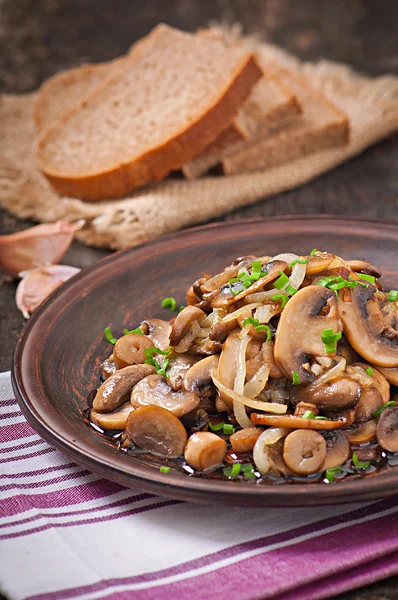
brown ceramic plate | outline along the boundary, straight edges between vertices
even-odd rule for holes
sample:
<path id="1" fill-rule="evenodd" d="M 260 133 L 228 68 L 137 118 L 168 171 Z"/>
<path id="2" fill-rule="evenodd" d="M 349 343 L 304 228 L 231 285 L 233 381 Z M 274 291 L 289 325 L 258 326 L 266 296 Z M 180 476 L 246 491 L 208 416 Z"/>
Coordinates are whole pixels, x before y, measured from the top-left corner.
<path id="1" fill-rule="evenodd" d="M 286 250 L 305 255 L 315 247 L 339 254 L 347 258 L 363 258 L 381 267 L 385 286 L 398 287 L 398 225 L 334 217 L 293 217 L 213 224 L 173 234 L 148 244 L 113 255 L 84 270 L 51 296 L 36 312 L 25 327 L 16 348 L 12 374 L 14 390 L 24 415 L 40 435 L 75 461 L 90 470 L 126 486 L 132 486 L 162 495 L 204 503 L 220 503 L 250 506 L 280 505 L 290 506 L 335 503 L 382 498 L 398 493 L 398 468 L 354 480 L 347 479 L 335 484 L 288 484 L 269 486 L 198 478 L 174 471 L 164 475 L 149 459 L 120 452 L 85 425 L 80 411 L 86 407 L 87 393 L 98 385 L 100 363 L 109 354 L 110 348 L 103 335 L 103 328 L 109 325 L 115 334 L 121 334 L 123 327 L 134 328 L 147 317 L 171 317 L 171 313 L 160 308 L 161 298 L 173 295 L 181 305 L 185 302 L 185 289 L 203 272 L 216 272 L 238 256 L 250 253 L 272 255 Z"/>

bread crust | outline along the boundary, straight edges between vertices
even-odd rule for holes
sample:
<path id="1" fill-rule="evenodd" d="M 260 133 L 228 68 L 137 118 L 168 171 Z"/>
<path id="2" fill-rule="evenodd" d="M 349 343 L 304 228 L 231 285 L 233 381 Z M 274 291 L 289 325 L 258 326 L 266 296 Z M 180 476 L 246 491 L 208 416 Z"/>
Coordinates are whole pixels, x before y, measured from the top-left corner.
<path id="1" fill-rule="evenodd" d="M 250 93 L 251 89 L 264 73 L 252 53 L 247 53 L 236 67 L 229 81 L 216 100 L 205 112 L 197 116 L 195 121 L 171 138 L 163 141 L 155 147 L 144 152 L 133 160 L 113 166 L 107 171 L 79 176 L 65 173 L 61 174 L 46 168 L 40 158 L 41 149 L 57 124 L 46 128 L 38 138 L 36 144 L 36 155 L 39 169 L 49 180 L 54 189 L 61 195 L 81 198 L 88 201 L 93 201 L 120 196 L 151 181 L 159 181 L 172 171 L 178 169 L 186 162 L 192 159 L 216 138 L 222 131 L 228 127 L 239 109 Z M 67 120 L 68 114 L 62 120 Z"/>

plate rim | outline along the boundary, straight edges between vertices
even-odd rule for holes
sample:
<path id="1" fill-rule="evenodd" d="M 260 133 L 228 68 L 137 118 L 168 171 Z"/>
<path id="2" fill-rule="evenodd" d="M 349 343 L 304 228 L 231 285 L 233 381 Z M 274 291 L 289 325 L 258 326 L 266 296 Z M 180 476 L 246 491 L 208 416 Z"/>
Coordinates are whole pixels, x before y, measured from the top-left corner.
<path id="1" fill-rule="evenodd" d="M 117 261 L 126 254 L 134 253 L 148 246 L 164 243 L 177 237 L 183 238 L 204 230 L 216 228 L 224 229 L 259 223 L 267 224 L 279 221 L 313 221 L 320 220 L 326 223 L 336 221 L 347 226 L 351 223 L 365 225 L 381 225 L 398 232 L 398 224 L 383 220 L 335 215 L 315 215 L 287 215 L 264 218 L 260 217 L 214 222 L 174 232 L 129 248 L 112 253 L 83 269 L 52 294 L 42 304 L 25 324 L 18 340 L 14 351 L 11 372 L 12 385 L 18 403 L 25 418 L 43 438 L 72 459 L 95 473 L 127 486 L 135 486 L 147 489 L 164 496 L 192 500 L 196 502 L 244 505 L 290 505 L 317 505 L 338 502 L 353 502 L 370 498 L 383 498 L 398 494 L 398 469 L 391 478 L 391 471 L 361 480 L 362 486 L 358 490 L 358 480 L 344 481 L 335 486 L 323 486 L 307 484 L 296 484 L 292 486 L 270 486 L 248 485 L 244 489 L 232 482 L 192 478 L 179 474 L 175 476 L 181 479 L 181 483 L 172 483 L 167 475 L 151 469 L 146 473 L 148 466 L 134 465 L 135 473 L 125 473 L 122 467 L 106 460 L 102 452 L 97 456 L 72 443 L 45 421 L 44 415 L 40 414 L 31 403 L 24 386 L 21 368 L 21 360 L 27 337 L 43 313 L 66 291 L 75 284 L 84 279 L 93 271 L 103 267 L 109 261 Z M 294 503 L 286 501 L 293 492 L 297 499 Z M 353 497 L 348 500 L 340 497 L 351 493 Z M 396 489 L 391 487 L 396 479 Z"/>

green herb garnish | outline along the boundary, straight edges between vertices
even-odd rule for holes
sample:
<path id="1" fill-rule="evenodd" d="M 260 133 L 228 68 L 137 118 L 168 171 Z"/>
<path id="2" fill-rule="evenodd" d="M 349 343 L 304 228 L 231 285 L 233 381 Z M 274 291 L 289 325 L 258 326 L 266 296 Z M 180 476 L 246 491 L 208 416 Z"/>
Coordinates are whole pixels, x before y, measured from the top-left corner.
<path id="1" fill-rule="evenodd" d="M 352 457 L 352 461 L 355 467 L 361 469 L 367 469 L 370 465 L 370 461 L 361 461 L 358 457 L 356 452 L 354 452 Z"/>
<path id="2" fill-rule="evenodd" d="M 223 434 L 226 435 L 232 435 L 235 431 L 235 429 L 232 424 L 224 424 L 223 427 Z"/>
<path id="3" fill-rule="evenodd" d="M 134 334 L 143 335 L 143 333 L 139 326 L 136 328 L 132 330 L 130 330 L 124 329 L 123 331 L 124 335 Z"/>
<path id="4" fill-rule="evenodd" d="M 292 296 L 297 293 L 297 289 L 292 286 L 293 285 L 288 284 L 285 288 L 286 293 Z"/>
<path id="5" fill-rule="evenodd" d="M 287 284 L 289 283 L 289 279 L 288 279 L 287 275 L 280 271 L 279 272 L 280 277 L 274 282 L 274 287 L 280 290 Z"/>
<path id="6" fill-rule="evenodd" d="M 330 418 L 323 416 L 315 416 L 314 419 L 317 420 L 330 420 Z"/>
<path id="7" fill-rule="evenodd" d="M 292 268 L 294 265 L 299 264 L 307 264 L 309 263 L 309 259 L 295 259 L 289 264 L 289 268 Z"/>
<path id="8" fill-rule="evenodd" d="M 311 256 L 314 256 L 317 251 L 318 253 L 318 251 L 315 247 L 310 253 Z"/>
<path id="9" fill-rule="evenodd" d="M 393 302 L 397 302 L 398 300 L 398 290 L 391 290 L 388 295 L 387 298 L 387 300 Z"/>
<path id="10" fill-rule="evenodd" d="M 271 300 L 275 302 L 281 301 L 281 308 L 284 309 L 289 299 L 288 297 L 282 294 L 277 294 L 273 296 L 272 295 Z"/>
<path id="11" fill-rule="evenodd" d="M 341 339 L 342 332 L 334 333 L 333 329 L 329 328 L 330 329 L 323 329 L 321 339 L 324 344 L 325 350 L 327 354 L 335 353 L 337 349 L 337 341 Z"/>
<path id="12" fill-rule="evenodd" d="M 256 330 L 259 331 L 267 331 L 267 335 L 266 340 L 267 342 L 271 341 L 272 337 L 272 335 L 270 327 L 268 325 L 264 325 L 263 324 L 256 326 Z"/>
<path id="13" fill-rule="evenodd" d="M 176 300 L 172 297 L 167 297 L 162 300 L 161 305 L 162 308 L 171 308 L 172 311 L 176 311 L 177 309 L 177 304 Z"/>
<path id="14" fill-rule="evenodd" d="M 373 376 L 374 374 L 374 370 L 370 367 L 369 366 L 366 370 L 366 372 L 369 376 Z"/>
<path id="15" fill-rule="evenodd" d="M 252 281 L 246 272 L 243 272 L 238 275 L 238 279 L 242 282 L 243 287 L 247 289 L 249 287 L 252 285 Z"/>
<path id="16" fill-rule="evenodd" d="M 170 472 L 170 467 L 165 466 L 161 466 L 159 469 L 160 472 L 165 473 L 166 473 L 166 474 Z"/>
<path id="17" fill-rule="evenodd" d="M 374 284 L 376 279 L 375 277 L 370 275 L 359 273 L 358 272 L 358 276 L 362 279 L 372 284 Z"/>
<path id="18" fill-rule="evenodd" d="M 314 413 L 312 411 L 308 410 L 302 415 L 303 420 L 304 419 L 314 419 Z"/>
<path id="19" fill-rule="evenodd" d="M 293 385 L 297 385 L 301 384 L 301 382 L 300 377 L 298 372 L 294 371 L 293 370 L 292 377 L 292 381 Z"/>
<path id="20" fill-rule="evenodd" d="M 253 261 L 251 267 L 252 270 L 250 276 L 251 281 L 257 281 L 262 275 L 261 267 L 262 269 L 261 261 Z"/>
<path id="21" fill-rule="evenodd" d="M 228 281 L 230 292 L 233 296 L 239 295 L 238 294 L 243 290 L 238 289 L 238 291 L 234 292 L 232 286 L 232 284 L 239 282 L 241 284 L 242 284 L 241 280 L 238 278 L 232 278 Z"/>
<path id="22" fill-rule="evenodd" d="M 152 347 L 144 350 L 144 354 L 146 358 L 150 358 L 154 355 L 158 354 L 159 355 L 165 356 L 169 356 L 172 351 L 172 347 L 170 347 L 165 351 L 162 350 L 156 347 Z"/>
<path id="23" fill-rule="evenodd" d="M 249 463 L 248 463 L 240 465 L 244 475 L 245 480 L 246 479 L 255 478 L 254 469 L 253 465 Z"/>
<path id="24" fill-rule="evenodd" d="M 341 472 L 342 471 L 341 467 L 334 467 L 327 469 L 325 472 L 325 476 L 329 483 L 330 483 L 334 482 L 335 478 L 335 476 Z"/>
<path id="25" fill-rule="evenodd" d="M 395 405 L 397 403 L 394 401 L 390 401 L 385 404 L 382 405 L 378 410 L 373 413 L 373 417 L 375 417 L 376 418 L 380 416 L 383 411 L 390 407 Z"/>
<path id="26" fill-rule="evenodd" d="M 259 326 L 259 320 L 251 317 L 247 317 L 243 322 L 243 326 L 245 327 L 247 325 L 252 325 L 256 327 Z"/>
<path id="27" fill-rule="evenodd" d="M 239 463 L 234 463 L 231 468 L 231 475 L 229 475 L 233 478 L 239 475 L 241 470 L 241 464 Z"/>
<path id="28" fill-rule="evenodd" d="M 104 334 L 108 342 L 109 342 L 114 345 L 116 344 L 117 340 L 112 334 L 109 326 L 104 329 Z"/>
<path id="29" fill-rule="evenodd" d="M 184 310 L 185 306 L 183 305 L 182 304 L 179 308 L 179 312 L 182 312 L 180 311 Z"/>
<path id="30" fill-rule="evenodd" d="M 216 432 L 222 430 L 225 424 L 224 421 L 216 424 L 214 426 L 209 420 L 208 425 L 209 427 L 212 432 Z"/>

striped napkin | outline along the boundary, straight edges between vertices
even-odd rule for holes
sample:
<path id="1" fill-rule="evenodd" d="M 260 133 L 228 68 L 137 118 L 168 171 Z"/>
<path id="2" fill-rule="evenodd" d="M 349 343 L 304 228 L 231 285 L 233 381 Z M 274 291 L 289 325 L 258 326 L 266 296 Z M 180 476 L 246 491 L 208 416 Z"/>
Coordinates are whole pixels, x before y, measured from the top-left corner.
<path id="1" fill-rule="evenodd" d="M 11 599 L 58 600 L 70 599 L 91 600 L 105 598 L 115 600 L 305 600 L 326 598 L 398 573 L 398 499 L 328 507 L 253 509 L 200 506 L 159 497 L 133 489 L 127 489 L 93 475 L 71 462 L 39 437 L 25 420 L 13 396 L 8 372 L 0 375 L 0 537 L 2 546 L 0 568 L 2 592 Z"/>

